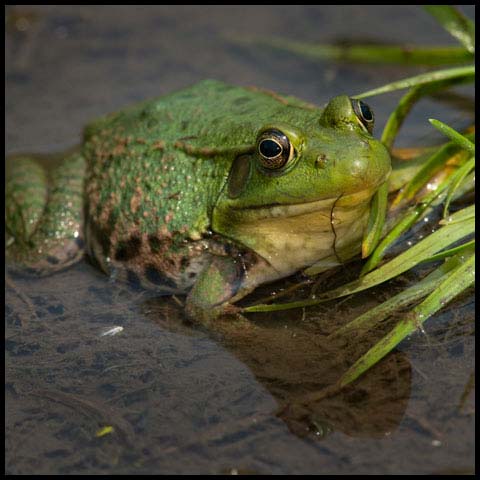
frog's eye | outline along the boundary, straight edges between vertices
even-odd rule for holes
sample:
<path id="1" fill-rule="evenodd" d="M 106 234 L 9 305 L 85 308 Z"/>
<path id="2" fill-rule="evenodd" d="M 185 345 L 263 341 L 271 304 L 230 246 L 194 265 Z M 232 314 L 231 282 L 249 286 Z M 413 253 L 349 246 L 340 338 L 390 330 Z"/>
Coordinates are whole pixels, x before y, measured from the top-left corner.
<path id="1" fill-rule="evenodd" d="M 374 122 L 374 116 L 373 112 L 368 105 L 360 100 L 352 99 L 352 106 L 354 110 L 357 117 L 361 123 L 364 128 L 371 134 L 373 130 Z"/>
<path id="2" fill-rule="evenodd" d="M 283 133 L 281 131 L 272 129 L 262 132 L 257 141 L 257 146 L 261 164 L 266 170 L 276 170 L 285 166 L 293 156 L 293 152 L 294 150 L 287 136 Z"/>

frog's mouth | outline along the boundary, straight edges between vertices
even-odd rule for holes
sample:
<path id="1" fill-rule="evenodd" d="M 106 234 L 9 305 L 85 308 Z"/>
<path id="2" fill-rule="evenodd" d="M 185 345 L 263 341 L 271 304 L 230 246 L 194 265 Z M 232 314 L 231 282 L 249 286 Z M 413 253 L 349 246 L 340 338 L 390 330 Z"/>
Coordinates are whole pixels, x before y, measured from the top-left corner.
<path id="1" fill-rule="evenodd" d="M 344 209 L 350 208 L 355 209 L 358 205 L 370 200 L 377 189 L 376 187 L 366 189 L 353 193 L 345 194 L 341 193 L 337 196 L 313 201 L 284 204 L 280 203 L 273 203 L 266 205 L 255 205 L 246 207 L 230 206 L 229 210 L 240 212 L 244 220 L 249 218 L 256 221 L 268 218 L 289 218 L 303 215 L 309 213 L 316 212 L 320 215 L 324 215 L 330 219 L 333 207 L 340 207 Z"/>
<path id="2" fill-rule="evenodd" d="M 345 193 L 340 192 L 336 195 L 315 200 L 307 201 L 295 198 L 289 198 L 288 194 L 284 192 L 279 192 L 280 196 L 287 199 L 285 202 L 274 202 L 267 204 L 243 204 L 232 202 L 226 207 L 235 217 L 237 213 L 242 212 L 242 217 L 259 220 L 272 217 L 280 217 L 284 218 L 293 217 L 314 211 L 318 213 L 324 212 L 330 214 L 330 210 L 333 203 L 337 207 L 345 208 L 349 206 L 355 208 L 358 204 L 370 199 L 378 189 L 389 178 L 391 171 L 391 167 L 385 174 L 375 182 L 363 187 L 356 191 Z"/>

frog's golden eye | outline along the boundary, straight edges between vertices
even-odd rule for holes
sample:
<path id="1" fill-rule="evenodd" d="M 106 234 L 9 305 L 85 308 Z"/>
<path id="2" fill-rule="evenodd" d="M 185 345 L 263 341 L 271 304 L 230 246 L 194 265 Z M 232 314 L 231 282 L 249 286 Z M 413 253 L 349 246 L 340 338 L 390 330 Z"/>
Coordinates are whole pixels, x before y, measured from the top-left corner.
<path id="1" fill-rule="evenodd" d="M 373 112 L 368 105 L 360 100 L 352 99 L 352 106 L 354 110 L 357 117 L 361 123 L 364 128 L 371 134 L 373 130 L 374 122 L 374 116 Z"/>
<path id="2" fill-rule="evenodd" d="M 263 167 L 268 170 L 276 170 L 285 166 L 293 156 L 293 152 L 294 150 L 288 138 L 285 134 L 278 130 L 273 129 L 262 132 L 257 141 L 260 162 Z"/>

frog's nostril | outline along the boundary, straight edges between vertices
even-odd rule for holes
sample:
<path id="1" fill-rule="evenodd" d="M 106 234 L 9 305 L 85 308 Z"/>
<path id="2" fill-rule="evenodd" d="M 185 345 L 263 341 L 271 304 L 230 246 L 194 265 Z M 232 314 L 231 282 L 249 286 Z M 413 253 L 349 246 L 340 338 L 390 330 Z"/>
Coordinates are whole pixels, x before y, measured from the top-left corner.
<path id="1" fill-rule="evenodd" d="M 316 159 L 315 162 L 315 167 L 320 168 L 325 168 L 327 163 L 327 158 L 326 154 L 319 154 Z"/>

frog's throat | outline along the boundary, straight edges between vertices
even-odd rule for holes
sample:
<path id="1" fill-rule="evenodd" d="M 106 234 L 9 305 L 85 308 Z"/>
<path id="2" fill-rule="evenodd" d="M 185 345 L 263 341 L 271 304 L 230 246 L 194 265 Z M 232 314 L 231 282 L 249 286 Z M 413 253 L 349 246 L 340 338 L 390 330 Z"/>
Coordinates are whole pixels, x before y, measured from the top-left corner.
<path id="1" fill-rule="evenodd" d="M 368 189 L 352 194 L 295 205 L 278 205 L 262 208 L 217 210 L 214 214 L 214 230 L 253 250 L 270 264 L 277 273 L 279 278 L 289 275 L 303 268 L 316 264 L 329 268 L 342 263 L 358 253 L 368 217 L 371 198 L 376 190 Z"/>

